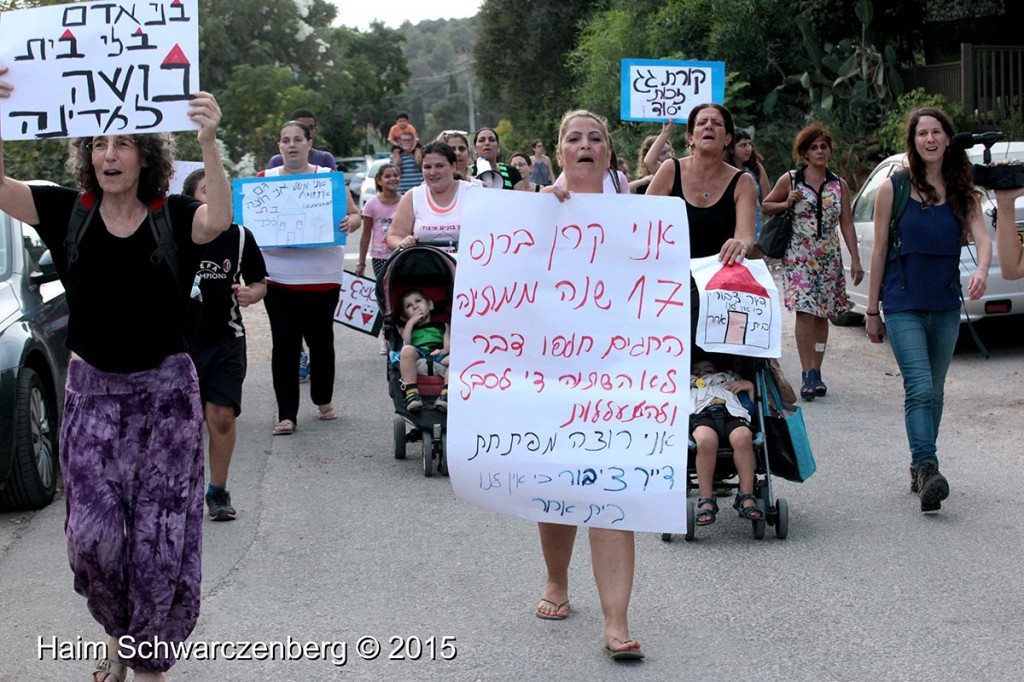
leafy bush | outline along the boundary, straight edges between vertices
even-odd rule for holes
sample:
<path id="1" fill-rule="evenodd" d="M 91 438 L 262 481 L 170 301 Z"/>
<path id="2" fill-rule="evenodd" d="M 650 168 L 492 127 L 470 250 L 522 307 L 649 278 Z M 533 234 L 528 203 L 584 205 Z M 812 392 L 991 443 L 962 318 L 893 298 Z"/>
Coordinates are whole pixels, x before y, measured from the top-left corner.
<path id="1" fill-rule="evenodd" d="M 955 127 L 959 130 L 970 128 L 965 119 L 968 119 L 961 104 L 951 104 L 943 95 L 927 93 L 923 88 L 918 88 L 900 96 L 897 100 L 896 105 L 882 121 L 877 135 L 883 150 L 886 154 L 893 154 L 905 151 L 906 145 L 905 139 L 907 119 L 910 112 L 920 107 L 933 107 L 943 110 L 953 119 Z"/>

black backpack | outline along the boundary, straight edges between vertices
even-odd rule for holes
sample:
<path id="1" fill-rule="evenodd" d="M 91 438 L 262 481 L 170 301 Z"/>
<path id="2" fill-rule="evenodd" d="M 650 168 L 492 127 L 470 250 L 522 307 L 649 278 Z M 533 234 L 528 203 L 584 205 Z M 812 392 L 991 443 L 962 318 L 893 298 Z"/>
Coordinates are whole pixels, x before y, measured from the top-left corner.
<path id="1" fill-rule="evenodd" d="M 178 267 L 176 247 L 165 198 L 160 197 L 149 204 L 148 220 L 157 245 L 150 257 L 151 262 L 155 264 L 164 261 L 170 269 L 177 289 L 182 289 Z M 96 194 L 90 191 L 80 193 L 70 219 L 65 240 L 68 269 L 78 259 L 80 242 L 99 204 Z"/>

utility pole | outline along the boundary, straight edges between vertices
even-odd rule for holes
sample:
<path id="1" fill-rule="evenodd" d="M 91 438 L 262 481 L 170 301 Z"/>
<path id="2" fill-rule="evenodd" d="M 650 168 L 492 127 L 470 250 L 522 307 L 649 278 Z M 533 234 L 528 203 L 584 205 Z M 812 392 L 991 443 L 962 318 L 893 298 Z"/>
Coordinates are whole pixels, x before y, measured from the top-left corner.
<path id="1" fill-rule="evenodd" d="M 471 69 L 466 69 L 467 79 L 468 106 L 469 118 L 469 133 L 472 134 L 476 130 L 475 115 L 475 108 L 473 91 L 472 80 L 473 75 Z"/>

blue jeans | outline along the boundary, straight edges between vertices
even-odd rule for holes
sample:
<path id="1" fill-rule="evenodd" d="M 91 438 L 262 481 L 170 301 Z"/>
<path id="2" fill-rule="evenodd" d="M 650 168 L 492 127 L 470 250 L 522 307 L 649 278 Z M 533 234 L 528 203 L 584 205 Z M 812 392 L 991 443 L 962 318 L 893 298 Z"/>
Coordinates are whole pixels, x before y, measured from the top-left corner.
<path id="1" fill-rule="evenodd" d="M 887 314 L 885 321 L 892 349 L 902 374 L 905 392 L 905 423 L 913 465 L 918 466 L 927 461 L 937 462 L 936 441 L 942 416 L 945 378 L 958 336 L 960 320 L 959 309 L 941 312 L 911 311 Z"/>

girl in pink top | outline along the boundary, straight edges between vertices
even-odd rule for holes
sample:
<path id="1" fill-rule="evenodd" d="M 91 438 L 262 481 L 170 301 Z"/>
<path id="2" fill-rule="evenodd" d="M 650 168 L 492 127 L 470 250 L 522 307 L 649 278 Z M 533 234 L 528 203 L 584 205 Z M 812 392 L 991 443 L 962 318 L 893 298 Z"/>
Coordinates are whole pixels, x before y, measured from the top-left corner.
<path id="1" fill-rule="evenodd" d="M 363 211 L 363 233 L 361 237 L 358 263 L 354 274 L 362 276 L 365 270 L 367 253 L 369 249 L 372 262 L 374 276 L 379 277 L 392 250 L 388 248 L 386 241 L 387 234 L 401 197 L 397 193 L 400 181 L 400 172 L 394 164 L 384 164 L 378 171 L 374 179 L 378 193 L 368 201 Z"/>

